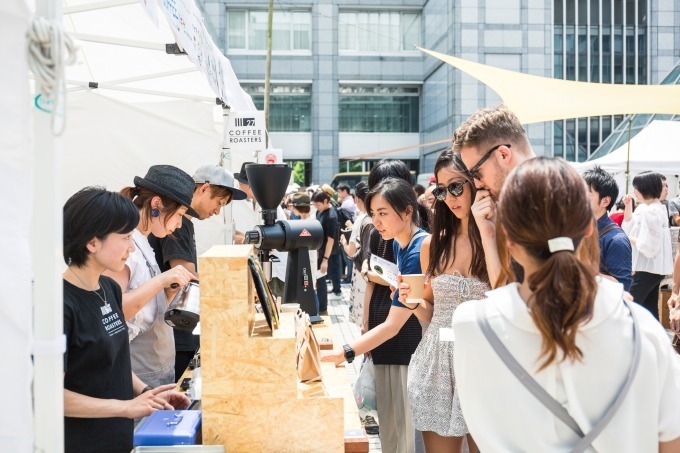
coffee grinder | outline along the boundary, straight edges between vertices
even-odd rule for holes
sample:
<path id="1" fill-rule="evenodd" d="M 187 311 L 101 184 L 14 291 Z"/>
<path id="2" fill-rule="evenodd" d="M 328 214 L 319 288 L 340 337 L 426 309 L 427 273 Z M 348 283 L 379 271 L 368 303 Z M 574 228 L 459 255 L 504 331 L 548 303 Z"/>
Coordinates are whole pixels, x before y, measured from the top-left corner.
<path id="1" fill-rule="evenodd" d="M 323 322 L 322 318 L 318 316 L 314 293 L 312 266 L 317 264 L 309 261 L 309 250 L 318 250 L 323 242 L 323 230 L 319 221 L 315 219 L 297 220 L 276 220 L 276 210 L 284 196 L 293 169 L 283 164 L 248 164 L 245 169 L 253 193 L 262 210 L 264 225 L 259 225 L 252 230 L 245 233 L 245 243 L 254 245 L 259 251 L 259 258 L 267 280 L 271 280 L 272 259 L 276 259 L 269 251 L 274 250 L 289 252 L 287 264 L 283 303 L 297 303 L 310 317 L 311 322 Z"/>

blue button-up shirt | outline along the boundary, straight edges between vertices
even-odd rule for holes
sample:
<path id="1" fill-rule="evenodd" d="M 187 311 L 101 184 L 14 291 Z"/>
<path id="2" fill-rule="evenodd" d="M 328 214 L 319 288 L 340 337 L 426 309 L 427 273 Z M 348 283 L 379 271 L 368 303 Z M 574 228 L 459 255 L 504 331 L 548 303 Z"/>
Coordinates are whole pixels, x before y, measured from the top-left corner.
<path id="1" fill-rule="evenodd" d="M 624 231 L 617 225 L 599 237 L 600 255 L 600 269 L 602 273 L 610 275 L 623 284 L 625 290 L 629 291 L 632 280 L 632 247 L 629 239 Z M 597 220 L 598 233 L 602 231 L 610 224 L 616 224 L 605 214 Z"/>

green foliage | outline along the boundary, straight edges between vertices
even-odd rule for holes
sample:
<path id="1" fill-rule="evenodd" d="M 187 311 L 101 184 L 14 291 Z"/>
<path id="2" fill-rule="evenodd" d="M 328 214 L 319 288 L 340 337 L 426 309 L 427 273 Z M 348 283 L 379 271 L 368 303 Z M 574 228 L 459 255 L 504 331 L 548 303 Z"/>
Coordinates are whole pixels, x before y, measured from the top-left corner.
<path id="1" fill-rule="evenodd" d="M 295 161 L 292 166 L 293 172 L 294 182 L 301 186 L 305 186 L 305 165 L 303 161 Z"/>

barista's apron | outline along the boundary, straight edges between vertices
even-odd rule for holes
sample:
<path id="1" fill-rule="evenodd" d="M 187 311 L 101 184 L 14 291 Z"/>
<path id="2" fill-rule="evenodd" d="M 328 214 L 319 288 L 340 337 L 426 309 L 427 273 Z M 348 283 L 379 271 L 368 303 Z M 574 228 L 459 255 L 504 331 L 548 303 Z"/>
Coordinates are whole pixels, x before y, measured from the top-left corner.
<path id="1" fill-rule="evenodd" d="M 130 348 L 132 371 L 148 386 L 155 387 L 165 384 L 174 383 L 175 371 L 175 353 L 174 338 L 172 328 L 164 322 L 164 315 L 168 305 L 165 293 L 162 289 L 157 293 L 152 301 L 147 302 L 156 306 L 156 316 L 152 325 L 145 331 L 136 336 L 130 343 Z M 152 264 L 140 246 L 135 241 L 135 245 L 143 255 L 152 278 L 161 273 L 157 264 Z"/>

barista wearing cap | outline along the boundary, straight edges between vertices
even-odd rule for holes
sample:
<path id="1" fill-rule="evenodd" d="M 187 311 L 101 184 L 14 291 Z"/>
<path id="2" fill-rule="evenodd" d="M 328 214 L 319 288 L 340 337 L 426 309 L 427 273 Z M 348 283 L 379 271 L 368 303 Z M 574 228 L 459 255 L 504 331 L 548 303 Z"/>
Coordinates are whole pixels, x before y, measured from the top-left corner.
<path id="1" fill-rule="evenodd" d="M 295 214 L 300 217 L 300 221 L 311 218 L 311 197 L 306 191 L 299 191 L 291 195 L 292 210 Z M 316 286 L 316 273 L 317 269 L 315 265 L 318 259 L 318 251 L 310 249 L 309 251 L 310 263 L 312 266 L 312 280 L 314 283 L 315 288 Z"/>
<path id="2" fill-rule="evenodd" d="M 247 196 L 245 192 L 236 188 L 234 184 L 234 176 L 221 166 L 214 164 L 209 164 L 200 167 L 193 175 L 195 186 L 191 207 L 197 215 L 193 216 L 185 215 L 182 219 L 182 228 L 175 231 L 172 237 L 156 238 L 149 235 L 149 240 L 154 250 L 157 261 L 161 270 L 167 269 L 181 265 L 198 278 L 198 266 L 194 225 L 191 220 L 192 216 L 202 221 L 220 213 L 222 208 L 234 200 L 245 200 Z M 174 329 L 175 346 L 175 381 L 179 380 L 199 346 L 199 337 L 194 335 L 190 332 Z"/>

